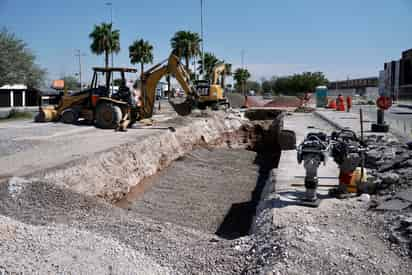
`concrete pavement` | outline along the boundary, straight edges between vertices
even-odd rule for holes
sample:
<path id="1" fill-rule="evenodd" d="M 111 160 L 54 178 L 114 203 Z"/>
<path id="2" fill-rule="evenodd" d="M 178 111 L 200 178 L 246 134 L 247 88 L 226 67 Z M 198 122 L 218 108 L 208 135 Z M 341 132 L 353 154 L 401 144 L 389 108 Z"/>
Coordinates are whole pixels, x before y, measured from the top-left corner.
<path id="1" fill-rule="evenodd" d="M 287 205 L 298 207 L 299 199 L 303 194 L 305 190 L 304 185 L 305 168 L 297 163 L 297 151 L 283 151 L 281 157 L 278 167 L 275 172 L 275 189 L 277 198 L 274 202 L 274 215 L 276 218 L 276 212 Z M 285 118 L 284 127 L 286 129 L 295 131 L 298 145 L 302 142 L 307 134 L 311 132 L 316 132 L 323 131 L 329 134 L 335 129 L 328 124 L 312 114 L 302 114 L 294 113 L 293 115 Z M 319 171 L 319 185 L 318 193 L 322 196 L 327 196 L 330 186 L 338 185 L 338 168 L 332 159 L 328 159 L 325 165 L 321 164 Z"/>
<path id="2" fill-rule="evenodd" d="M 390 132 L 385 134 L 383 133 L 377 133 L 371 132 L 371 124 L 376 122 L 376 108 L 369 106 L 355 106 L 351 113 L 345 112 L 339 112 L 332 110 L 319 108 L 313 113 L 318 117 L 329 123 L 338 129 L 349 128 L 355 131 L 360 136 L 360 120 L 359 109 L 362 108 L 364 116 L 364 132 L 365 136 L 373 134 L 394 136 L 401 141 L 407 141 L 412 139 L 412 121 L 410 115 L 397 115 L 386 112 L 385 115 L 385 122 L 390 125 Z"/>

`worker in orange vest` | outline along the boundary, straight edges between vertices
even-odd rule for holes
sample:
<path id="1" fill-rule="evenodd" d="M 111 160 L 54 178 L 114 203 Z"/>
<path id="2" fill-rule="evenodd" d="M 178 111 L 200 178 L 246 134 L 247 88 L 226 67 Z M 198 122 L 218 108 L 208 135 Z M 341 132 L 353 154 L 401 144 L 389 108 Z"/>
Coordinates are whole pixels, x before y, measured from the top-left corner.
<path id="1" fill-rule="evenodd" d="M 337 99 L 337 104 L 336 111 L 345 111 L 344 99 L 342 95 L 340 93 Z"/>
<path id="2" fill-rule="evenodd" d="M 346 99 L 347 107 L 347 112 L 350 112 L 350 110 L 352 107 L 352 98 L 349 94 L 349 97 L 348 95 Z"/>

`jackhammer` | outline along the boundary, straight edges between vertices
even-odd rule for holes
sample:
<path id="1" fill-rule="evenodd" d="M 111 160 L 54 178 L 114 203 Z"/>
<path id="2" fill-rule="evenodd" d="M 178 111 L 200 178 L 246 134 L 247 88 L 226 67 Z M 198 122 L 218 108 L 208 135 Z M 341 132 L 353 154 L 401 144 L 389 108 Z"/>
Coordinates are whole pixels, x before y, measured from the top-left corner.
<path id="1" fill-rule="evenodd" d="M 333 132 L 331 138 L 331 155 L 336 163 L 338 164 L 340 170 L 339 177 L 339 184 L 338 188 L 330 190 L 329 194 L 336 196 L 339 198 L 345 198 L 357 193 L 357 184 L 359 179 L 354 179 L 353 174 L 356 168 L 360 166 L 361 170 L 360 180 L 363 180 L 364 176 L 364 154 L 366 150 L 366 147 L 361 139 L 360 141 L 353 130 L 344 129 L 339 132 Z"/>
<path id="2" fill-rule="evenodd" d="M 305 180 L 305 185 L 306 191 L 305 196 L 301 203 L 317 207 L 320 202 L 317 196 L 318 178 L 318 169 L 322 161 L 326 166 L 327 154 L 329 150 L 329 146 L 328 139 L 327 135 L 321 132 L 316 133 L 309 133 L 304 140 L 298 147 L 297 152 L 297 158 L 299 164 L 304 163 L 304 167 L 306 171 Z"/>
<path id="3" fill-rule="evenodd" d="M 339 177 L 339 184 L 338 188 L 331 190 L 329 193 L 340 198 L 348 197 L 352 194 L 357 192 L 356 188 L 358 180 L 353 178 L 354 170 L 361 165 L 361 171 L 360 180 L 364 177 L 364 171 L 363 167 L 365 147 L 362 141 L 357 138 L 356 134 L 352 130 L 344 129 L 339 132 L 335 132 L 329 137 L 324 133 L 320 132 L 316 133 L 309 133 L 304 140 L 299 146 L 297 150 L 297 159 L 299 164 L 303 163 L 306 171 L 305 180 L 305 195 L 302 200 L 302 204 L 310 206 L 317 207 L 320 202 L 317 195 L 318 180 L 318 169 L 322 162 L 325 166 L 329 152 L 333 159 L 338 165 L 340 170 Z"/>

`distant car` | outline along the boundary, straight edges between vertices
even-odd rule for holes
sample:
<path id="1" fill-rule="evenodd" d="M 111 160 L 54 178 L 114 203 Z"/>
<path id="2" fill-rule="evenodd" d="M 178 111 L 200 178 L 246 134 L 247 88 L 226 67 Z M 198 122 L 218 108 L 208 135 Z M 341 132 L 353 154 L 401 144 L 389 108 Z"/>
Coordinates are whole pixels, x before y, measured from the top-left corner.
<path id="1" fill-rule="evenodd" d="M 272 93 L 268 92 L 263 94 L 263 99 L 272 99 L 273 97 Z"/>

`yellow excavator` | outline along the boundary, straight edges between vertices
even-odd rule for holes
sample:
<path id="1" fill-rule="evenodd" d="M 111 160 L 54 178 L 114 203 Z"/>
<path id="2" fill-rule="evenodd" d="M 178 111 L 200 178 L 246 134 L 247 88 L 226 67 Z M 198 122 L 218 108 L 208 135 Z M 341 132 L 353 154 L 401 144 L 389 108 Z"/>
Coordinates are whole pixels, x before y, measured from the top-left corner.
<path id="1" fill-rule="evenodd" d="M 168 59 L 154 66 L 142 74 L 141 88 L 142 92 L 141 99 L 141 105 L 139 109 L 140 119 L 150 118 L 153 114 L 157 85 L 161 78 L 167 75 L 174 76 L 186 94 L 186 98 L 184 102 L 180 103 L 176 103 L 169 99 L 171 105 L 178 114 L 184 116 L 190 114 L 196 103 L 198 97 L 191 84 L 190 77 L 183 65 L 180 62 L 178 57 L 173 54 L 171 54 Z"/>
<path id="2" fill-rule="evenodd" d="M 156 65 L 145 72 L 142 76 L 142 91 L 140 111 L 140 119 L 150 118 L 153 114 L 157 85 L 161 78 L 167 75 L 174 76 L 184 91 L 186 95 L 185 101 L 181 103 L 176 103 L 169 98 L 169 102 L 178 114 L 184 116 L 190 114 L 193 108 L 197 107 L 200 109 L 204 109 L 209 106 L 216 110 L 221 105 L 230 106 L 227 100 L 224 96 L 224 89 L 225 65 L 221 64 L 217 65 L 213 70 L 212 82 L 206 81 L 197 81 L 193 86 L 190 80 L 190 76 L 183 65 L 180 63 L 179 59 L 176 55 L 171 54 L 168 59 Z M 221 76 L 220 81 L 219 76 Z"/>
<path id="3" fill-rule="evenodd" d="M 224 94 L 225 81 L 226 71 L 226 66 L 224 63 L 220 63 L 215 66 L 212 70 L 211 82 L 208 80 L 199 80 L 195 82 L 196 92 L 199 96 L 199 100 L 197 105 L 199 109 L 204 109 L 209 106 L 216 111 L 221 106 L 229 107 L 229 103 L 227 99 Z"/>

